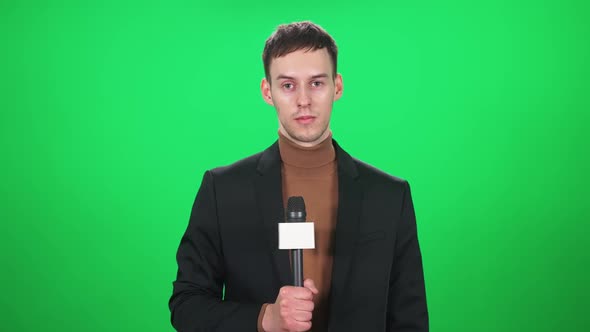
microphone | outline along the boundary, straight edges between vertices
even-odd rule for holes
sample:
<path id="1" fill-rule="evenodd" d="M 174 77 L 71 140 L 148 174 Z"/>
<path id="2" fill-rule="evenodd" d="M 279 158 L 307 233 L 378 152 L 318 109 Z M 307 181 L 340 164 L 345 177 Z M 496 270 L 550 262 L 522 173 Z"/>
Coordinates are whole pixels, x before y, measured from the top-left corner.
<path id="1" fill-rule="evenodd" d="M 306 212 L 305 205 L 303 197 L 299 196 L 293 196 L 288 198 L 286 221 L 288 223 L 300 223 L 306 221 Z M 301 248 L 294 248 L 290 250 L 292 270 L 293 276 L 294 286 L 303 287 L 303 254 Z"/>
<path id="2" fill-rule="evenodd" d="M 303 287 L 303 260 L 302 249 L 315 249 L 315 238 L 314 223 L 310 221 L 306 223 L 306 212 L 303 197 L 295 196 L 288 199 L 286 215 L 286 222 L 278 222 L 279 240 L 278 249 L 283 250 L 290 250 L 291 262 L 291 266 L 293 274 L 294 286 Z"/>

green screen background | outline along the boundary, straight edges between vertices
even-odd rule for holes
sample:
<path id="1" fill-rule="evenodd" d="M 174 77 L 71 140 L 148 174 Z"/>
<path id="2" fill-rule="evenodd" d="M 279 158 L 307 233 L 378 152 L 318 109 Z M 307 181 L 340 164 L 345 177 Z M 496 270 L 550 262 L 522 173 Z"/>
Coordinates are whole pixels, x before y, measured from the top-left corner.
<path id="1" fill-rule="evenodd" d="M 0 136 L 1 140 L 0 231 L 0 329 L 4 331 L 172 331 L 167 305 L 176 271 L 175 253 L 204 171 L 262 150 L 277 138 L 277 122 L 273 109 L 262 101 L 259 91 L 263 42 L 279 23 L 308 19 L 320 24 L 334 36 L 340 48 L 339 69 L 345 81 L 344 97 L 335 104 L 332 126 L 335 138 L 355 157 L 411 182 L 419 229 L 432 331 L 590 331 L 589 250 L 589 143 L 590 7 L 586 1 L 480 1 L 302 2 L 95 1 L 5 1 L 0 2 Z"/>

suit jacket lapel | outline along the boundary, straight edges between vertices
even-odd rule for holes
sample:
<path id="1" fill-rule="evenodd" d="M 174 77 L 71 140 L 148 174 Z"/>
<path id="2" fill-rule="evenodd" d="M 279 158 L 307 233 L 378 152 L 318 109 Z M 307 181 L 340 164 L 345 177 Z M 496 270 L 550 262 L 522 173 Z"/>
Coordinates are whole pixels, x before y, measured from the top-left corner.
<path id="1" fill-rule="evenodd" d="M 331 293 L 330 297 L 332 310 L 340 310 L 339 306 L 343 305 L 342 296 L 349 276 L 359 228 L 362 196 L 362 192 L 359 183 L 356 181 L 358 174 L 356 167 L 352 158 L 334 141 L 338 162 L 338 203 L 337 220 L 334 241 L 334 254 Z"/>
<path id="2" fill-rule="evenodd" d="M 275 270 L 280 281 L 280 286 L 292 284 L 292 275 L 289 261 L 288 250 L 278 250 L 278 223 L 283 221 L 285 217 L 282 193 L 281 162 L 277 142 L 262 153 L 257 169 L 258 173 L 255 182 L 258 207 L 263 219 L 263 223 L 270 252 L 275 266 Z"/>

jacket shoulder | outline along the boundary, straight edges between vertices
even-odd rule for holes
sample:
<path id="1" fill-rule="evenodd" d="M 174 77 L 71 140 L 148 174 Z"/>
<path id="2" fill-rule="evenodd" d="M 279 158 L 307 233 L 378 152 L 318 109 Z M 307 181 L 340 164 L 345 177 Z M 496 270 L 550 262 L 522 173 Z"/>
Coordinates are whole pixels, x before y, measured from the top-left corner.
<path id="1" fill-rule="evenodd" d="M 399 189 L 403 190 L 408 185 L 408 181 L 400 177 L 395 176 L 387 173 L 373 166 L 355 158 L 352 158 L 355 165 L 357 169 L 359 176 L 359 180 L 365 184 L 382 185 L 392 188 Z"/>
<path id="2" fill-rule="evenodd" d="M 239 160 L 229 165 L 217 167 L 209 170 L 210 174 L 217 179 L 229 178 L 242 177 L 255 174 L 257 169 L 258 164 L 263 152 L 259 152 Z"/>

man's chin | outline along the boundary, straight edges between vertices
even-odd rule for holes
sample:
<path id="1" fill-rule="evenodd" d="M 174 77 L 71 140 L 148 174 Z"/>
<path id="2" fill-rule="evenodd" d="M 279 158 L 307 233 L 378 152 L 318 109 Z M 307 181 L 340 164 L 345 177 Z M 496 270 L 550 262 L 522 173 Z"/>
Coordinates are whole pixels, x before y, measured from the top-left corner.
<path id="1" fill-rule="evenodd" d="M 325 133 L 323 133 L 319 135 L 312 135 L 314 136 L 308 135 L 303 135 L 291 136 L 297 143 L 308 144 L 316 144 L 321 142 L 326 137 L 323 137 Z"/>

